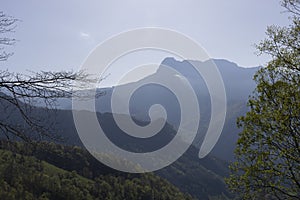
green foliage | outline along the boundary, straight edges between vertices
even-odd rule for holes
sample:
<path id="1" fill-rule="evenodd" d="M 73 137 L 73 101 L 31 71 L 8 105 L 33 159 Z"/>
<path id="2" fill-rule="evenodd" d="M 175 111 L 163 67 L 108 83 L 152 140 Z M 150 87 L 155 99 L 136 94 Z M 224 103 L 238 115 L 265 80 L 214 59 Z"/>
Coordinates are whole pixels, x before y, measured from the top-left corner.
<path id="1" fill-rule="evenodd" d="M 300 91 L 300 23 L 298 10 L 300 3 L 299 1 L 290 1 L 286 0 L 282 3 L 289 11 L 293 10 L 294 15 L 292 19 L 292 24 L 288 27 L 280 27 L 272 26 L 267 29 L 268 39 L 264 40 L 258 47 L 261 52 L 269 54 L 273 57 L 266 68 L 260 69 L 254 77 L 257 83 L 256 91 L 249 101 L 250 111 L 244 116 L 238 119 L 238 125 L 243 128 L 238 141 L 235 153 L 237 161 L 231 165 L 233 173 L 227 181 L 229 187 L 243 199 L 300 199 Z"/>
<path id="2" fill-rule="evenodd" d="M 230 195 L 222 178 L 229 174 L 228 163 L 213 157 L 209 157 L 199 160 L 197 156 L 198 152 L 197 148 L 191 147 L 182 157 L 170 166 L 169 166 L 154 173 L 165 179 L 162 179 L 156 182 L 166 182 L 167 187 L 171 183 L 173 184 L 183 192 L 191 195 L 197 199 L 214 199 L 218 197 L 221 199 L 226 199 L 232 196 Z M 9 143 L 4 141 L 0 143 L 0 148 L 4 149 L 8 149 L 23 155 L 32 156 L 63 169 L 67 171 L 74 171 L 83 177 L 90 179 L 94 179 L 100 177 L 110 176 L 119 177 L 125 177 L 125 180 L 129 179 L 131 180 L 135 178 L 142 180 L 146 183 L 153 177 L 159 178 L 151 174 L 139 174 L 141 175 L 124 173 L 114 170 L 99 162 L 85 150 L 76 146 L 68 146 L 45 142 L 40 142 L 32 146 L 26 143 Z M 56 171 L 51 168 L 47 168 L 47 173 L 53 174 Z M 161 191 L 164 186 L 158 184 L 158 191 Z"/>
<path id="3" fill-rule="evenodd" d="M 104 170 L 102 175 L 95 169 L 96 165 L 88 161 L 83 159 L 85 151 L 77 147 L 64 147 L 60 145 L 45 143 L 39 143 L 32 147 L 27 144 L 1 142 L 0 159 L 0 200 L 25 199 L 56 199 L 54 200 L 65 199 L 79 200 L 88 199 L 97 199 L 101 200 L 106 199 L 116 200 L 121 199 L 138 199 L 142 200 L 163 199 L 173 199 L 177 200 L 186 199 L 192 199 L 189 195 L 185 195 L 167 181 L 152 174 L 135 175 L 116 173 L 112 170 Z M 68 155 L 70 163 L 66 163 L 65 160 L 56 160 L 56 166 L 48 162 L 37 159 L 38 156 L 45 155 L 47 151 L 50 158 L 45 156 L 50 160 L 56 157 L 53 155 Z M 84 163 L 84 165 L 72 166 L 75 162 Z M 98 165 L 100 171 L 106 167 Z M 64 166 L 64 169 L 57 166 Z M 76 158 L 81 160 L 72 160 Z M 97 176 L 91 175 L 96 173 Z"/>
<path id="4" fill-rule="evenodd" d="M 198 153 L 198 149 L 189 148 L 185 155 L 180 158 L 175 162 L 169 166 L 156 172 L 160 176 L 166 179 L 172 183 L 183 191 L 188 193 L 200 199 L 226 199 L 232 197 L 228 190 L 224 181 L 224 177 L 229 174 L 228 163 L 224 161 L 217 159 L 213 157 L 207 157 L 203 159 L 200 159 L 197 157 Z"/>

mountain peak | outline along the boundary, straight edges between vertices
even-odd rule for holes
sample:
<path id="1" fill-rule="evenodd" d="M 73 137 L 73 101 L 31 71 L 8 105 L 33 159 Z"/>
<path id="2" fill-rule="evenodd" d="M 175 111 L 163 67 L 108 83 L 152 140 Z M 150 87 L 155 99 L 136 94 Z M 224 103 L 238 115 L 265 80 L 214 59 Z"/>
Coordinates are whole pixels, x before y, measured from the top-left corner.
<path id="1" fill-rule="evenodd" d="M 177 66 L 186 64 L 197 63 L 204 63 L 212 60 L 216 65 L 219 68 L 236 68 L 249 69 L 253 69 L 257 70 L 257 69 L 262 66 L 248 67 L 249 68 L 240 66 L 236 63 L 222 58 L 217 58 L 219 59 L 214 58 L 204 61 L 204 62 L 196 60 L 177 60 L 176 58 L 172 57 L 166 57 L 162 62 L 161 64 L 163 65 L 172 66 L 172 67 L 176 65 Z"/>

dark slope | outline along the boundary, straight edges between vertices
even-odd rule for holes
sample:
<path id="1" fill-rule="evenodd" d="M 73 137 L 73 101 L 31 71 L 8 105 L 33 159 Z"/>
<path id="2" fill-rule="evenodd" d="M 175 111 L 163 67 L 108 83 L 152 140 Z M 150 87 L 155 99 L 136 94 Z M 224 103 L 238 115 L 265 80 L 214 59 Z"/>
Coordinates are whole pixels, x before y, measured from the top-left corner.
<path id="1" fill-rule="evenodd" d="M 0 152 L 0 197 L 2 200 L 25 199 L 51 199 L 55 200 L 64 199 L 74 200 L 95 199 L 112 199 L 116 200 L 120 199 L 165 199 L 163 200 L 172 199 L 178 200 L 187 199 L 192 199 L 190 195 L 184 194 L 167 181 L 152 174 L 133 175 L 119 173 L 91 161 L 92 158 L 81 149 L 77 147 L 65 147 L 48 143 L 38 144 L 34 150 L 29 146 L 19 143 L 10 144 L 2 142 Z"/>
<path id="2" fill-rule="evenodd" d="M 177 161 L 170 166 L 156 172 L 154 173 L 166 179 L 176 186 L 182 191 L 190 194 L 198 199 L 207 199 L 213 196 L 229 196 L 223 178 L 228 172 L 227 168 L 228 164 L 216 158 L 210 156 L 201 160 L 197 157 L 198 151 L 195 147 L 191 146 L 189 150 Z M 76 147 L 66 147 L 64 146 L 45 143 L 43 147 L 31 154 L 40 160 L 43 160 L 51 164 L 68 171 L 74 171 L 89 178 L 89 175 L 98 176 L 108 174 L 112 174 L 117 177 L 122 173 L 111 169 L 105 166 L 92 157 L 88 152 Z M 72 112 L 68 110 L 57 110 L 54 116 L 48 118 L 48 121 L 55 120 L 57 134 L 65 138 L 65 140 L 58 142 L 65 145 L 82 145 L 76 131 L 72 117 Z M 173 137 L 176 132 L 171 125 L 166 124 L 161 136 L 153 141 L 153 146 L 150 140 L 147 143 L 148 145 L 136 143 L 137 141 L 125 137 L 118 141 L 120 142 L 117 144 L 125 148 L 129 146 L 131 150 L 142 151 L 146 151 L 154 147 L 158 148 L 168 142 Z M 98 114 L 100 120 L 98 120 L 104 124 L 103 128 L 109 130 L 107 134 L 108 134 L 112 140 L 120 139 L 120 135 L 124 134 L 117 128 L 113 122 L 111 114 L 106 113 L 104 114 Z M 14 120 L 16 123 L 21 120 L 16 117 Z M 42 111 L 42 108 L 36 108 L 38 112 Z M 87 167 L 93 169 L 87 171 Z M 140 124 L 145 123 L 140 121 Z"/>

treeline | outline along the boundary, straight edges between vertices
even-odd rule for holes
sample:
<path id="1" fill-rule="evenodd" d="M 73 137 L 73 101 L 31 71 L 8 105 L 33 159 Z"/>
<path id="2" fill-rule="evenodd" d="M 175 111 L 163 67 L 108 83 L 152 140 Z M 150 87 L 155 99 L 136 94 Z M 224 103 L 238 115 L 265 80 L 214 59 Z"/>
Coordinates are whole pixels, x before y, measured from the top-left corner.
<path id="1" fill-rule="evenodd" d="M 139 199 L 143 200 L 160 199 L 162 200 L 167 199 L 193 199 L 190 195 L 184 194 L 171 184 L 165 180 L 151 173 L 147 174 L 135 175 L 125 173 L 117 172 L 103 165 L 89 157 L 90 155 L 85 151 L 77 147 L 69 147 L 48 143 L 39 143 L 32 145 L 21 143 L 1 141 L 0 160 L 0 200 L 23 199 L 70 199 L 74 200 L 91 199 L 109 199 L 113 200 L 124 199 Z"/>

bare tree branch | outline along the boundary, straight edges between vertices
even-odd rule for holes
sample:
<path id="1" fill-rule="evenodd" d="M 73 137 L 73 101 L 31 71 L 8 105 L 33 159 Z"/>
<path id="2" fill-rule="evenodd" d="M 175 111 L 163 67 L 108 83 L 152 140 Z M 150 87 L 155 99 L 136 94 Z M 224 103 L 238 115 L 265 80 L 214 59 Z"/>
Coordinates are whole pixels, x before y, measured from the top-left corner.
<path id="1" fill-rule="evenodd" d="M 70 98 L 75 96 L 83 99 L 90 98 L 90 92 L 76 92 L 72 90 L 80 90 L 88 88 L 90 84 L 96 83 L 97 81 L 87 74 L 82 71 L 78 72 L 66 71 L 53 72 L 51 71 L 31 72 L 28 74 L 23 74 L 7 71 L 9 70 L 0 70 L 0 134 L 2 133 L 8 140 L 12 137 L 16 137 L 25 141 L 29 142 L 33 139 L 41 139 L 45 137 L 54 139 L 58 138 L 53 133 L 52 126 L 53 122 L 48 117 L 53 117 L 53 113 L 56 112 L 56 103 L 59 98 Z M 13 53 L 7 53 L 4 49 L 5 46 L 14 44 L 16 40 L 8 36 L 9 33 L 13 32 L 16 27 L 16 24 L 19 20 L 0 12 L 0 61 L 6 61 Z"/>

